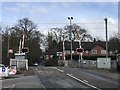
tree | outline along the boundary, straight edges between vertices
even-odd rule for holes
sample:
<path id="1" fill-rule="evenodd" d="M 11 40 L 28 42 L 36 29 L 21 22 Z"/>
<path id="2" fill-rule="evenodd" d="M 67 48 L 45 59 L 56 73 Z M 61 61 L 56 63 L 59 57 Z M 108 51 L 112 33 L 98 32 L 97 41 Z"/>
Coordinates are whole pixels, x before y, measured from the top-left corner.
<path id="1" fill-rule="evenodd" d="M 115 53 L 120 53 L 120 46 L 119 48 L 120 44 L 120 40 L 116 35 L 112 37 L 109 39 L 109 48 L 115 51 Z"/>
<path id="2" fill-rule="evenodd" d="M 24 47 L 28 47 L 29 49 L 29 54 L 28 52 L 27 57 L 29 61 L 29 65 L 33 64 L 35 62 L 39 59 L 40 55 L 42 55 L 42 51 L 40 45 L 41 47 L 42 37 L 44 36 L 41 32 L 37 31 L 37 25 L 32 22 L 32 21 L 27 18 L 25 18 L 18 20 L 18 22 L 15 26 L 8 28 L 10 29 L 4 30 L 7 31 L 5 32 L 10 31 L 9 38 L 9 43 L 10 45 L 8 46 L 14 50 L 14 53 L 18 52 L 19 42 L 21 38 L 22 40 L 22 36 L 24 33 L 25 37 L 25 43 Z M 7 43 L 7 37 L 8 37 L 7 33 L 2 34 L 5 36 L 5 38 L 4 36 L 5 42 L 3 43 Z"/>
<path id="3" fill-rule="evenodd" d="M 51 28 L 48 33 L 47 40 L 47 49 L 46 47 L 47 52 L 51 52 L 52 55 L 52 52 L 57 53 L 57 51 L 61 51 L 62 49 L 61 48 L 61 44 L 59 43 L 63 41 L 63 36 L 64 38 L 64 40 L 69 41 L 70 39 L 70 27 L 71 26 L 67 25 L 62 28 L 57 28 L 59 27 L 53 28 Z M 71 27 L 72 33 L 72 40 L 73 40 L 77 39 L 78 33 L 78 31 L 80 35 L 84 34 L 83 37 L 82 41 L 86 41 L 93 40 L 92 36 L 88 34 L 87 35 L 87 30 L 83 28 L 82 28 L 78 25 L 77 24 L 73 24 Z"/>
<path id="4" fill-rule="evenodd" d="M 49 54 L 55 54 L 58 50 L 58 44 L 56 40 L 54 38 L 53 34 L 49 32 L 48 33 L 47 39 L 47 43 L 46 52 Z"/>
<path id="5" fill-rule="evenodd" d="M 52 34 L 54 38 L 54 40 L 58 41 L 56 42 L 61 42 L 62 41 L 62 37 L 64 34 L 65 40 L 70 40 L 70 27 L 71 26 L 67 25 L 66 26 L 65 25 L 63 29 L 61 28 L 52 28 L 50 31 Z M 93 41 L 93 37 L 89 34 L 88 34 L 86 29 L 82 28 L 78 25 L 77 24 L 73 24 L 71 27 L 72 33 L 72 40 L 73 40 L 77 39 L 78 31 L 80 35 L 84 34 L 83 41 Z"/>
<path id="6" fill-rule="evenodd" d="M 8 52 L 9 44 L 10 34 L 11 36 L 10 32 L 11 34 L 10 29 L 10 28 L 11 27 L 7 26 L 3 25 L 5 26 L 1 26 L 2 40 L 2 63 L 6 65 L 7 64 L 9 64 L 9 53 Z"/>

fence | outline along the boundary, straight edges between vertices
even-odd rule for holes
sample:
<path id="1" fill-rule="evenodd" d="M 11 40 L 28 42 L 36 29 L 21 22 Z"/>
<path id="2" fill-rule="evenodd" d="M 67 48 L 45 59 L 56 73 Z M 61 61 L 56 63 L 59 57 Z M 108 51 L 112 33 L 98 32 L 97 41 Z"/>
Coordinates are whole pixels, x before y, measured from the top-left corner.
<path id="1" fill-rule="evenodd" d="M 17 68 L 26 68 L 24 69 L 28 70 L 28 60 L 26 59 L 22 60 L 18 59 L 10 59 L 10 66 L 17 66 Z"/>
<path id="2" fill-rule="evenodd" d="M 97 68 L 97 61 L 95 60 L 83 60 L 82 63 L 82 67 L 85 68 L 94 68 L 92 69 Z M 68 65 L 74 67 L 79 67 L 80 66 L 78 61 L 76 60 L 71 60 L 73 61 L 69 60 Z M 117 61 L 115 60 L 111 60 L 111 69 L 116 69 L 117 67 Z"/>

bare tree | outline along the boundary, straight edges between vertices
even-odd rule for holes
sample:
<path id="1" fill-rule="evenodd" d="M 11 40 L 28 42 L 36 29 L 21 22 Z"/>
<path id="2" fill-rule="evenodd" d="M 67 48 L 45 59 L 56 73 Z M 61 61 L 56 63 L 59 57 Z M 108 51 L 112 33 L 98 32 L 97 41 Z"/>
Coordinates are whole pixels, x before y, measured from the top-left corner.
<path id="1" fill-rule="evenodd" d="M 78 36 L 78 31 L 80 35 L 84 34 L 83 41 L 93 41 L 93 37 L 90 34 L 87 34 L 87 30 L 85 29 L 84 28 L 82 29 L 79 25 L 75 24 L 72 25 L 70 29 L 70 26 L 68 25 L 63 28 L 51 28 L 50 32 L 53 36 L 55 41 L 56 40 L 57 42 L 61 42 L 62 41 L 62 37 L 64 34 L 65 40 L 70 40 L 70 34 L 71 32 L 70 31 L 72 31 L 72 40 L 74 40 L 77 39 Z M 71 29 L 71 30 L 70 30 Z"/>

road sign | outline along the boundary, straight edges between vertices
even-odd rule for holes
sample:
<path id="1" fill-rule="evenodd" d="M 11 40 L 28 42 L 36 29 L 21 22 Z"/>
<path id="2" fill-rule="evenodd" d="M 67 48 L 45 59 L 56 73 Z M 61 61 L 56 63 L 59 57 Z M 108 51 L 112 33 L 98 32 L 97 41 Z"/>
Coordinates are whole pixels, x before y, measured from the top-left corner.
<path id="1" fill-rule="evenodd" d="M 5 70 L 5 67 L 2 67 L 2 72 L 5 72 L 6 68 Z"/>
<path id="2" fill-rule="evenodd" d="M 76 51 L 78 53 L 83 53 L 84 51 L 84 49 L 82 48 L 77 48 Z"/>

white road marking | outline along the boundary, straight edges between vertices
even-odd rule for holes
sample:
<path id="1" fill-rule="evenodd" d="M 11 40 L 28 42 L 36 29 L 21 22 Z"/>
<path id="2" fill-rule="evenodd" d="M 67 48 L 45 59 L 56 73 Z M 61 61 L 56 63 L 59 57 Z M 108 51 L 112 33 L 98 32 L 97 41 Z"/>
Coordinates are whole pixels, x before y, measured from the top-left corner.
<path id="1" fill-rule="evenodd" d="M 72 75 L 68 73 L 67 74 L 68 76 L 75 79 L 75 80 L 79 81 L 84 84 L 89 86 L 98 90 L 102 90 L 98 88 L 97 87 L 92 85 L 87 82 L 83 81 Z"/>
<path id="2" fill-rule="evenodd" d="M 2 88 L 13 88 L 17 85 L 13 85 L 11 86 L 7 86 Z"/>
<path id="3" fill-rule="evenodd" d="M 86 80 L 82 80 L 87 83 L 89 82 Z"/>
<path id="4" fill-rule="evenodd" d="M 65 71 L 60 69 L 59 69 L 55 67 L 52 67 L 55 69 L 63 73 Z"/>
<path id="5" fill-rule="evenodd" d="M 39 81 L 42 86 L 44 90 L 46 90 L 45 86 L 43 85 L 40 79 L 35 71 L 33 70 L 37 78 L 38 81 L 39 79 Z M 38 72 L 40 71 L 36 68 L 35 70 Z"/>

